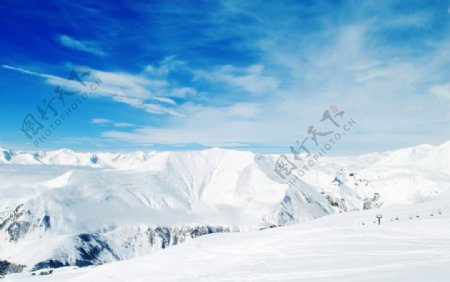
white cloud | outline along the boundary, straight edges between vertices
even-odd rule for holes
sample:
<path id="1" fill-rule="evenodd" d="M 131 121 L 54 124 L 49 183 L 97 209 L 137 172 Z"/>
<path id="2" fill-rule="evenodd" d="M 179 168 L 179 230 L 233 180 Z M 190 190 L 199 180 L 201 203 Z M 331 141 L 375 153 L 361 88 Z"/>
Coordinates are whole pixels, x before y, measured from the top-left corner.
<path id="1" fill-rule="evenodd" d="M 435 85 L 430 88 L 431 95 L 432 94 L 441 98 L 450 99 L 450 83 L 448 83 L 446 84 Z"/>
<path id="2" fill-rule="evenodd" d="M 390 27 L 388 28 L 397 27 L 420 27 L 425 25 L 430 22 L 433 18 L 433 14 L 422 11 L 417 12 L 405 15 L 397 15 L 394 17 L 388 19 L 383 17 L 383 21 L 375 22 L 378 28 L 383 27 Z"/>
<path id="3" fill-rule="evenodd" d="M 102 56 L 106 55 L 102 48 L 95 42 L 91 41 L 80 41 L 66 35 L 59 35 L 57 38 L 58 42 L 62 45 L 69 48 L 76 50 L 85 52 L 93 54 L 100 56 Z"/>
<path id="4" fill-rule="evenodd" d="M 149 127 L 137 128 L 130 132 L 117 130 L 104 132 L 102 136 L 138 144 L 183 144 L 196 143 L 213 146 L 230 146 L 234 144 L 268 144 L 285 148 L 294 144 L 297 139 L 307 137 L 307 127 L 312 124 L 318 125 L 324 109 L 333 103 L 347 112 L 345 117 L 356 119 L 358 128 L 341 144 L 351 149 L 367 151 L 391 149 L 399 145 L 404 146 L 430 142 L 442 138 L 448 138 L 448 132 L 425 125 L 435 123 L 437 115 L 443 117 L 442 124 L 448 123 L 448 104 L 428 95 L 428 90 L 438 97 L 448 97 L 449 88 L 443 86 L 427 88 L 431 74 L 444 73 L 448 57 L 448 46 L 444 42 L 434 45 L 435 50 L 424 55 L 413 57 L 401 54 L 396 45 L 378 46 L 374 32 L 375 26 L 369 21 L 350 25 L 341 24 L 331 25 L 324 29 L 321 34 L 307 35 L 274 29 L 269 40 L 258 41 L 257 50 L 263 54 L 260 64 L 248 67 L 222 66 L 208 70 L 192 70 L 197 79 L 204 79 L 216 83 L 220 82 L 253 93 L 272 92 L 256 102 L 220 107 L 207 107 L 192 105 L 180 107 L 180 111 L 188 118 L 172 117 L 164 127 Z M 412 17 L 399 20 L 394 24 L 409 27 L 428 22 L 425 14 L 422 18 Z M 270 75 L 264 71 L 264 65 L 271 66 Z M 283 81 L 283 88 L 277 87 Z"/>
<path id="5" fill-rule="evenodd" d="M 134 127 L 135 125 L 131 123 L 123 122 L 115 122 L 109 119 L 99 118 L 95 118 L 91 120 L 91 123 L 96 124 L 111 124 L 115 127 L 121 128 L 130 127 Z"/>
<path id="6" fill-rule="evenodd" d="M 173 89 L 170 93 L 170 97 L 175 97 L 184 98 L 188 96 L 196 95 L 197 93 L 197 92 L 194 88 L 190 87 L 183 87 L 181 88 L 177 88 Z"/>
<path id="7" fill-rule="evenodd" d="M 94 124 L 104 124 L 112 122 L 108 119 L 100 118 L 95 118 L 90 121 Z"/>
<path id="8" fill-rule="evenodd" d="M 181 69 L 186 65 L 184 61 L 178 60 L 177 61 L 176 56 L 172 55 L 174 56 L 169 56 L 165 58 L 157 64 L 152 65 L 148 65 L 145 67 L 145 71 L 150 74 L 157 77 L 166 77 L 170 72 L 177 71 Z"/>
<path id="9" fill-rule="evenodd" d="M 251 103 L 240 103 L 231 106 L 223 107 L 209 107 L 190 104 L 183 106 L 182 111 L 189 118 L 179 117 L 173 117 L 170 124 L 165 127 L 144 127 L 138 128 L 130 132 L 117 130 L 107 131 L 102 133 L 103 137 L 110 138 L 137 144 L 164 144 L 175 145 L 196 143 L 208 146 L 220 146 L 224 147 L 237 146 L 244 146 L 250 144 L 277 144 L 282 146 L 290 140 L 294 140 L 295 134 L 292 129 L 292 125 L 282 120 L 298 120 L 290 115 L 293 112 L 282 113 L 285 109 L 282 103 L 274 106 L 269 110 L 279 118 L 275 119 L 265 111 L 260 105 Z"/>
<path id="10" fill-rule="evenodd" d="M 135 108 L 142 109 L 149 113 L 155 114 L 182 115 L 171 107 L 176 105 L 175 101 L 167 97 L 156 95 L 161 94 L 167 95 L 171 91 L 167 81 L 163 79 L 155 79 L 147 77 L 143 75 L 135 74 L 130 74 L 122 72 L 108 72 L 85 68 L 83 69 L 92 73 L 87 79 L 93 81 L 98 78 L 101 82 L 95 90 L 92 90 L 77 81 L 43 73 L 36 72 L 17 67 L 6 65 L 2 65 L 3 68 L 12 70 L 39 77 L 46 79 L 48 84 L 56 86 L 64 86 L 74 90 L 88 91 L 91 97 L 94 96 L 108 97 L 117 102 L 124 103 Z"/>
<path id="11" fill-rule="evenodd" d="M 6 65 L 2 65 L 3 68 L 11 70 L 16 71 L 30 75 L 40 77 L 45 78 L 49 80 L 57 81 L 63 83 L 68 80 L 61 78 L 57 76 L 41 73 L 28 70 L 23 68 Z"/>
<path id="12" fill-rule="evenodd" d="M 256 94 L 260 94 L 273 91 L 278 88 L 279 82 L 276 78 L 263 74 L 264 67 L 258 63 L 245 68 L 241 68 L 230 65 L 223 66 L 213 71 L 208 71 L 198 70 L 194 72 L 197 79 L 202 78 L 214 82 L 219 82 L 224 83 L 244 89 L 246 91 Z"/>
<path id="13" fill-rule="evenodd" d="M 120 122 L 113 123 L 113 126 L 116 127 L 134 127 L 135 125 L 131 123 L 121 122 Z"/>

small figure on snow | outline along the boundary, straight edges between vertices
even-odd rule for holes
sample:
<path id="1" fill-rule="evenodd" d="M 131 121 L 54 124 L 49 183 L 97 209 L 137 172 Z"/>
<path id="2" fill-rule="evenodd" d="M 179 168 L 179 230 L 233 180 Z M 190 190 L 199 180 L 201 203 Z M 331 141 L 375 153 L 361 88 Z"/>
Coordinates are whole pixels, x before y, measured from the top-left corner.
<path id="1" fill-rule="evenodd" d="M 382 224 L 381 223 L 381 218 L 383 217 L 382 214 L 377 214 L 376 217 L 378 221 L 378 225 Z"/>

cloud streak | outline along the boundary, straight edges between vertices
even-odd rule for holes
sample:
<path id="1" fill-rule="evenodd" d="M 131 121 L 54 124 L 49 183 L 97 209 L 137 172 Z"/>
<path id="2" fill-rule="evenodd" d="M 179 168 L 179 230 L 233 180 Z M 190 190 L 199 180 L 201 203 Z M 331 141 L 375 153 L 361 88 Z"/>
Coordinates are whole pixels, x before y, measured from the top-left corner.
<path id="1" fill-rule="evenodd" d="M 106 124 L 110 124 L 115 127 L 120 128 L 135 127 L 135 125 L 131 123 L 123 122 L 115 122 L 109 119 L 101 118 L 95 118 L 91 120 L 91 123 L 96 124 L 104 125 Z"/>
<path id="2" fill-rule="evenodd" d="M 152 79 L 141 75 L 130 74 L 121 72 L 111 72 L 99 71 L 94 69 L 84 68 L 87 71 L 91 72 L 92 76 L 101 81 L 100 87 L 94 91 L 89 92 L 92 96 L 103 97 L 108 97 L 117 102 L 126 104 L 135 108 L 144 110 L 149 113 L 161 115 L 172 115 L 181 116 L 181 114 L 169 106 L 177 105 L 172 99 L 165 97 L 154 95 L 159 91 L 165 93 L 168 81 L 156 79 Z M 87 89 L 77 81 L 68 79 L 53 75 L 31 71 L 23 68 L 6 65 L 2 65 L 3 68 L 46 79 L 47 83 L 54 86 L 64 86 L 77 91 L 84 91 Z"/>
<path id="3" fill-rule="evenodd" d="M 260 64 L 256 64 L 245 68 L 241 68 L 230 65 L 222 66 L 212 71 L 208 71 L 198 70 L 194 71 L 196 79 L 206 79 L 213 83 L 223 83 L 228 84 L 234 87 L 237 87 L 254 94 L 261 94 L 270 92 L 275 90 L 278 88 L 279 82 L 276 78 L 263 74 L 264 67 Z"/>
<path id="4" fill-rule="evenodd" d="M 90 121 L 94 124 L 106 124 L 112 122 L 108 119 L 100 118 L 95 118 Z"/>
<path id="5" fill-rule="evenodd" d="M 105 56 L 106 54 L 102 48 L 98 45 L 98 43 L 91 41 L 83 41 L 77 40 L 69 36 L 65 35 L 60 35 L 58 36 L 57 37 L 57 41 L 62 45 L 71 49 L 89 53 L 99 56 Z"/>
<path id="6" fill-rule="evenodd" d="M 437 85 L 431 87 L 430 90 L 431 93 L 436 96 L 442 98 L 446 99 L 450 99 L 450 83 L 445 84 Z"/>

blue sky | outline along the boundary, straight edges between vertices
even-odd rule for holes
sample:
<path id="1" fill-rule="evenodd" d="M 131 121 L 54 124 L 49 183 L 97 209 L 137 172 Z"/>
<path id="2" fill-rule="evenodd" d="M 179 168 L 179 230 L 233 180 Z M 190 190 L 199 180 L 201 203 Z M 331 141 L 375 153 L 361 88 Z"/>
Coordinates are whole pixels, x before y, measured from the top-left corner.
<path id="1" fill-rule="evenodd" d="M 0 147 L 27 150 L 65 148 L 106 151 L 199 149 L 215 146 L 265 152 L 285 152 L 298 141 L 307 137 L 310 124 L 323 132 L 328 131 L 320 121 L 324 111 L 334 105 L 345 112 L 344 119 L 354 118 L 356 125 L 333 149 L 334 153 L 358 153 L 389 150 L 426 143 L 439 144 L 450 139 L 450 1 L 1 1 L 0 6 L 0 93 L 4 107 L 0 114 Z M 54 122 L 76 100 L 81 101 L 74 112 L 55 127 Z M 35 126 L 30 138 L 22 131 L 27 115 L 33 116 Z M 55 98 L 55 87 L 66 90 L 65 103 Z M 72 70 L 83 74 L 83 84 L 71 78 Z M 37 106 L 47 109 L 47 120 L 43 120 Z M 36 146 L 36 139 L 46 131 L 51 133 Z"/>

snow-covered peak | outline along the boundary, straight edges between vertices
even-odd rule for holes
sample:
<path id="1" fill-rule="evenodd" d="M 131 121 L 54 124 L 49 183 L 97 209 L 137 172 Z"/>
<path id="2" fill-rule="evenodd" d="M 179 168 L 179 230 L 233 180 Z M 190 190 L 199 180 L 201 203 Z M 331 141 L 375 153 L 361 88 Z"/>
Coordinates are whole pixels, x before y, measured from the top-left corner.
<path id="1" fill-rule="evenodd" d="M 40 164 L 46 165 L 91 167 L 98 168 L 135 169 L 149 168 L 145 165 L 150 163 L 152 159 L 159 159 L 164 162 L 171 160 L 184 158 L 187 161 L 197 158 L 204 158 L 212 162 L 216 160 L 228 158 L 243 159 L 250 159 L 254 158 L 255 154 L 249 151 L 241 151 L 214 147 L 213 148 L 196 151 L 182 151 L 152 152 L 139 151 L 124 153 L 94 152 L 78 152 L 68 149 L 61 149 L 53 151 L 39 151 L 35 152 L 19 151 L 13 151 L 5 149 L 0 149 L 0 163 L 11 164 L 33 165 Z M 350 162 L 360 162 L 364 161 L 373 162 L 379 161 L 377 165 L 386 166 L 394 166 L 405 165 L 416 162 L 423 159 L 436 159 L 440 162 L 450 161 L 450 141 L 439 146 L 423 145 L 402 149 L 386 153 L 373 153 L 351 158 L 322 158 L 324 164 L 329 160 L 335 161 L 335 159 L 346 160 Z M 277 155 L 270 155 L 274 157 Z"/>

